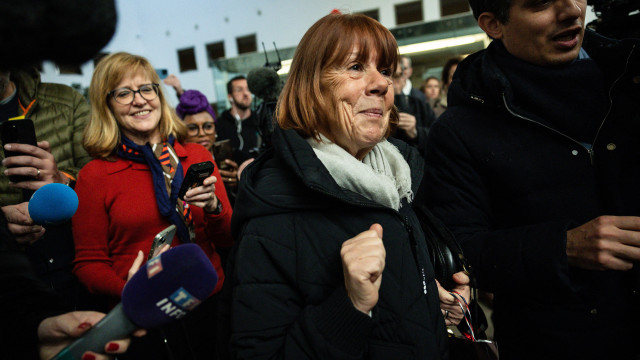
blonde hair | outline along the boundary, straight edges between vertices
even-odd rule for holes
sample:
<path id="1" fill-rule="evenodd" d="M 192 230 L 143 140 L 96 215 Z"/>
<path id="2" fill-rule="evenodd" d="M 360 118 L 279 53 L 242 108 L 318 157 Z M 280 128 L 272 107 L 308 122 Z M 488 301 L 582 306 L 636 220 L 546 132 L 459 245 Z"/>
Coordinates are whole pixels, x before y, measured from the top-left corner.
<path id="1" fill-rule="evenodd" d="M 150 79 L 152 83 L 160 84 L 161 82 L 154 68 L 145 57 L 122 52 L 117 52 L 102 58 L 94 70 L 89 90 L 89 94 L 91 105 L 91 116 L 84 132 L 83 146 L 92 157 L 99 158 L 108 158 L 114 151 L 121 140 L 121 133 L 116 119 L 109 105 L 108 93 L 112 90 L 129 74 L 141 74 Z M 181 144 L 185 139 L 187 134 L 186 126 L 177 116 L 166 100 L 162 86 L 158 88 L 158 96 L 161 106 L 161 116 L 158 126 L 163 139 L 173 134 Z"/>
<path id="2" fill-rule="evenodd" d="M 398 47 L 395 39 L 388 29 L 372 18 L 359 14 L 330 14 L 320 19 L 307 31 L 298 45 L 292 61 L 289 75 L 277 104 L 276 119 L 282 129 L 294 129 L 305 138 L 312 137 L 319 141 L 321 133 L 333 141 L 329 119 L 339 119 L 338 100 L 335 96 L 335 84 L 326 71 L 344 64 L 350 56 L 354 48 L 358 48 L 358 61 L 366 61 L 373 50 L 377 51 L 379 66 L 385 68 L 396 69 L 398 60 Z M 395 105 L 391 112 L 385 139 L 396 129 L 399 117 Z"/>

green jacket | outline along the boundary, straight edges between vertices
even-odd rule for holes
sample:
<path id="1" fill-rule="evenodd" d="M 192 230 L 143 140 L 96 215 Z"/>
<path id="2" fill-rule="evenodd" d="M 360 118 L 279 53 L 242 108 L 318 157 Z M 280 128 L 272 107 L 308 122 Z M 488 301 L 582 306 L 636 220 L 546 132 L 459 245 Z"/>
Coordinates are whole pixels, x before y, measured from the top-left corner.
<path id="1" fill-rule="evenodd" d="M 24 116 L 33 120 L 38 141 L 48 141 L 59 170 L 67 173 L 75 177 L 82 166 L 89 162 L 91 158 L 82 146 L 82 141 L 84 128 L 89 119 L 90 108 L 84 97 L 72 88 L 63 84 L 41 83 L 39 72 L 35 68 L 11 73 L 11 79 L 17 86 L 20 103 L 26 108 L 35 100 Z M 9 187 L 7 176 L 0 175 L 0 206 L 15 204 L 22 202 L 22 190 Z M 0 167 L 1 175 L 6 168 Z"/>

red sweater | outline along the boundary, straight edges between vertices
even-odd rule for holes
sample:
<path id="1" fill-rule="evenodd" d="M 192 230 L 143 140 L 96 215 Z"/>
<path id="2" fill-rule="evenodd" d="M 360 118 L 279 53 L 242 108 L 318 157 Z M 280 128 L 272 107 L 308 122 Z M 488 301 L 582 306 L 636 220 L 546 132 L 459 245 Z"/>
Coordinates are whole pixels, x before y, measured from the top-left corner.
<path id="1" fill-rule="evenodd" d="M 115 161 L 96 159 L 92 160 L 80 171 L 75 189 L 79 199 L 78 209 L 72 220 L 76 257 L 74 261 L 74 273 L 79 279 L 92 293 L 109 295 L 114 300 L 119 299 L 127 278 L 128 271 L 137 255 L 138 251 L 142 250 L 146 258 L 156 234 L 171 224 L 160 213 L 157 206 L 150 169 L 146 164 L 115 157 Z M 196 232 L 196 241 L 210 258 L 217 272 L 219 279 L 214 292 L 220 291 L 224 280 L 224 276 L 219 257 L 215 250 L 216 246 L 229 248 L 233 242 L 230 229 L 232 211 L 222 179 L 216 165 L 214 173 L 217 179 L 215 193 L 222 205 L 222 211 L 219 215 L 206 214 L 201 207 L 191 206 Z M 206 161 L 213 161 L 212 155 L 201 145 L 192 143 L 180 144 L 176 142 L 174 148 L 185 173 L 191 164 Z M 181 242 L 176 235 L 173 242 L 173 247 Z"/>

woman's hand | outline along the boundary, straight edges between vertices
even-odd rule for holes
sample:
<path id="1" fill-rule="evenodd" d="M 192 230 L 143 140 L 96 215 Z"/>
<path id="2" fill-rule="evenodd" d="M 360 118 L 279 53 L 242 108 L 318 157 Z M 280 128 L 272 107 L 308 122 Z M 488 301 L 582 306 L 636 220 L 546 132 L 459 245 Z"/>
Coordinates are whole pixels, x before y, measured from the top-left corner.
<path id="1" fill-rule="evenodd" d="M 44 319 L 39 325 L 37 331 L 39 342 L 39 351 L 41 359 L 46 360 L 51 358 L 77 338 L 81 336 L 106 315 L 105 314 L 92 311 L 75 311 L 61 315 Z M 104 353 L 113 355 L 124 353 L 128 348 L 130 341 L 129 339 L 109 341 L 105 346 Z M 86 352 L 81 359 L 88 359 L 103 360 L 112 359 L 112 356 L 90 352 Z M 137 330 L 133 336 L 143 336 L 147 332 L 144 330 Z"/>
<path id="2" fill-rule="evenodd" d="M 127 281 L 129 281 L 133 276 L 140 268 L 144 261 L 144 256 L 143 252 L 139 249 L 137 256 L 129 270 L 128 273 Z"/>
<path id="3" fill-rule="evenodd" d="M 353 238 L 346 241 L 342 244 L 341 253 L 346 291 L 355 308 L 366 314 L 368 314 L 378 302 L 382 276 L 385 265 L 386 252 L 382 240 L 383 228 L 378 224 L 373 224 L 370 229 L 357 235 Z"/>
<path id="4" fill-rule="evenodd" d="M 217 178 L 213 175 L 208 177 L 203 181 L 203 185 L 193 188 L 187 191 L 184 197 L 184 200 L 191 205 L 197 206 L 204 209 L 205 212 L 210 213 L 214 213 L 218 205 L 218 200 L 215 194 L 215 183 L 217 182 Z"/>
<path id="5" fill-rule="evenodd" d="M 238 164 L 232 160 L 228 159 L 224 159 L 224 163 L 229 166 L 225 171 L 219 167 L 220 174 L 222 178 L 225 185 L 233 187 L 237 185 L 238 177 Z"/>
<path id="6" fill-rule="evenodd" d="M 444 289 L 436 279 L 438 289 L 440 302 L 440 307 L 447 326 L 458 325 L 464 317 L 464 314 L 458 302 L 454 296 L 449 293 L 452 292 L 456 292 L 462 296 L 467 303 L 470 301 L 470 288 L 469 284 L 470 280 L 468 276 L 463 272 L 457 272 L 452 277 L 457 284 L 454 289 L 448 290 Z M 466 309 L 464 302 L 462 306 Z"/>
<path id="7" fill-rule="evenodd" d="M 139 250 L 137 255 L 128 272 L 127 281 L 129 281 L 138 271 L 142 265 L 145 261 L 144 255 L 143 251 Z M 152 256 L 152 258 L 169 250 L 170 246 L 169 244 L 165 244 L 158 248 L 157 248 Z"/>

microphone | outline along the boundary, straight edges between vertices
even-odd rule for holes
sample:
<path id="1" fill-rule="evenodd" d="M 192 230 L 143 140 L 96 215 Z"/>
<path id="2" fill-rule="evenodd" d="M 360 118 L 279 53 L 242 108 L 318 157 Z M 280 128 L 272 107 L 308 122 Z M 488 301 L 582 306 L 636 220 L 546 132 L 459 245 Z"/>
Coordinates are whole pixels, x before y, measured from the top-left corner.
<path id="1" fill-rule="evenodd" d="M 182 318 L 212 294 L 218 279 L 212 264 L 199 246 L 191 243 L 177 246 L 149 260 L 126 284 L 122 293 L 122 301 L 90 330 L 56 355 L 52 360 L 79 360 L 86 350 L 104 354 L 104 346 L 110 341 L 127 337 L 138 328 L 153 328 Z"/>
<path id="2" fill-rule="evenodd" d="M 34 193 L 29 201 L 28 206 L 29 215 L 33 219 L 34 223 L 41 225 L 54 225 L 62 223 L 70 219 L 75 213 L 78 207 L 78 197 L 74 190 L 65 185 L 57 183 L 51 183 L 41 187 Z"/>
<path id="3" fill-rule="evenodd" d="M 261 99 L 265 102 L 276 101 L 281 89 L 281 81 L 276 71 L 270 67 L 253 68 L 247 75 L 247 83 L 250 91 L 257 97 Z"/>

